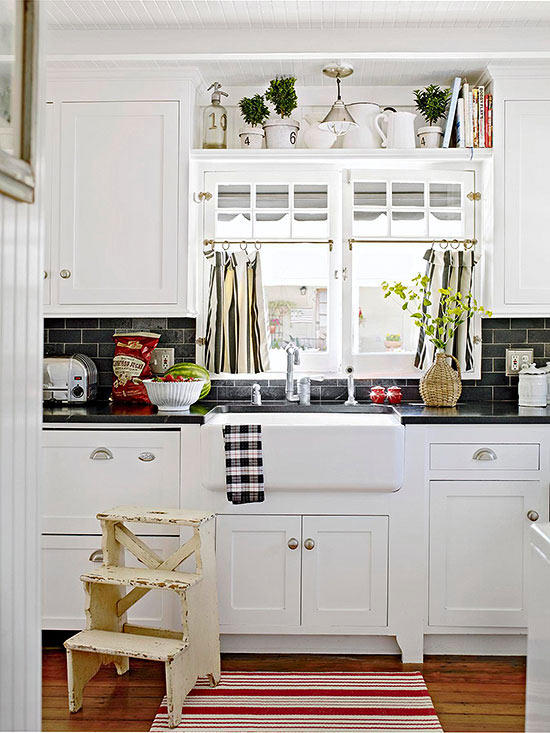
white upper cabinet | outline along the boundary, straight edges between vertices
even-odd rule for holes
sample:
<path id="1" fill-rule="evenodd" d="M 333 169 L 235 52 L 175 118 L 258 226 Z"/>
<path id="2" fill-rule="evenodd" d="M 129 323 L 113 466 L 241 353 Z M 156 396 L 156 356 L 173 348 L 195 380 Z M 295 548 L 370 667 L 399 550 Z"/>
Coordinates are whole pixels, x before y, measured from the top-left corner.
<path id="1" fill-rule="evenodd" d="M 548 133 L 550 129 L 550 69 L 546 67 L 506 69 L 489 68 L 494 80 L 495 177 L 494 182 L 494 247 L 488 272 L 492 293 L 491 306 L 496 315 L 547 315 L 550 304 L 550 250 L 548 246 L 548 232 L 550 228 L 550 180 L 548 173 L 550 166 L 550 149 L 548 145 Z"/>
<path id="2" fill-rule="evenodd" d="M 61 214 L 60 219 L 60 278 L 58 289 L 60 304 L 148 304 L 177 302 L 178 128 L 178 103 L 150 101 L 61 103 L 60 185 Z"/>
<path id="3" fill-rule="evenodd" d="M 550 229 L 550 179 L 548 175 L 550 168 L 550 148 L 547 143 L 550 126 L 550 99 L 535 101 L 506 100 L 505 105 L 505 178 L 505 301 L 507 305 L 550 305 L 550 249 L 548 245 L 548 233 Z"/>
<path id="4" fill-rule="evenodd" d="M 49 227 L 51 234 L 51 303 L 46 306 L 46 315 L 56 313 L 118 315 L 187 313 L 187 248 L 188 172 L 191 82 L 178 79 L 153 83 L 150 79 L 107 81 L 88 77 L 85 81 L 73 79 L 51 81 L 48 95 L 53 118 L 48 143 L 52 158 L 51 170 L 52 198 Z"/>

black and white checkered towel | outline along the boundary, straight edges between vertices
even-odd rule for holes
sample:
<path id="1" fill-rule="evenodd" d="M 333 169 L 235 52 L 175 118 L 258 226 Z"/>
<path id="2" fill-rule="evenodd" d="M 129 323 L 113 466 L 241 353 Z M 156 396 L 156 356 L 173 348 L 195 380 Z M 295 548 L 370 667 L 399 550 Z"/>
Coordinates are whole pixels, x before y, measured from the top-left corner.
<path id="1" fill-rule="evenodd" d="M 264 501 L 264 485 L 261 425 L 224 425 L 223 431 L 225 450 L 227 498 L 234 504 L 239 504 Z"/>

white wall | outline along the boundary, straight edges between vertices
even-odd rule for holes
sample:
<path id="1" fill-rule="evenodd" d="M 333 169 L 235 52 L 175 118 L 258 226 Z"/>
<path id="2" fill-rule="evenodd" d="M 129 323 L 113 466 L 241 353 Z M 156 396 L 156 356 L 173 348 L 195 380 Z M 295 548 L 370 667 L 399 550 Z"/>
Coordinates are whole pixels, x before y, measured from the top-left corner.
<path id="1" fill-rule="evenodd" d="M 0 730 L 41 730 L 40 565 L 39 545 L 40 527 L 39 500 L 39 440 L 41 421 L 41 366 L 42 344 L 41 299 L 41 221 L 40 204 L 22 204 L 0 195 Z"/>

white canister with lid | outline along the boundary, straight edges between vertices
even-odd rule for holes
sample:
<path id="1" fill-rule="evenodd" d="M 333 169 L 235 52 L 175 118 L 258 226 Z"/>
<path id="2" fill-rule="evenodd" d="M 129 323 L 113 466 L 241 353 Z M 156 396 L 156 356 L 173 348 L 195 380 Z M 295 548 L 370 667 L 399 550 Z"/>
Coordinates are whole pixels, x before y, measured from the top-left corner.
<path id="1" fill-rule="evenodd" d="M 543 370 L 539 370 L 533 362 L 527 367 L 522 368 L 519 375 L 519 406 L 532 407 L 545 407 L 547 404 L 547 375 Z"/>

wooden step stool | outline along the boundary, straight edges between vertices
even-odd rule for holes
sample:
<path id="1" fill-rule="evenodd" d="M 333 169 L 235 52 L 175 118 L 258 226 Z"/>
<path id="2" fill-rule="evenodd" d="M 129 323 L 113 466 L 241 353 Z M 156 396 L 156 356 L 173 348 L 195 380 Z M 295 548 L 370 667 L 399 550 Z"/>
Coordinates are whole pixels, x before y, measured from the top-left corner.
<path id="1" fill-rule="evenodd" d="M 220 654 L 216 586 L 213 514 L 194 511 L 176 510 L 161 511 L 142 507 L 123 506 L 97 515 L 102 527 L 103 566 L 80 577 L 84 584 L 86 603 L 86 629 L 66 641 L 69 697 L 69 710 L 74 713 L 82 707 L 83 689 L 103 664 L 114 664 L 119 675 L 129 670 L 129 657 L 165 662 L 169 725 L 174 728 L 181 720 L 184 700 L 199 676 L 208 676 L 213 687 L 220 681 Z M 178 593 L 181 605 L 183 632 L 128 625 L 126 614 L 130 607 L 154 588 Z M 193 537 L 164 561 L 124 525 L 125 521 L 193 527 Z M 195 572 L 178 572 L 177 567 L 194 553 L 196 566 Z M 124 549 L 131 552 L 145 567 L 124 567 Z"/>

